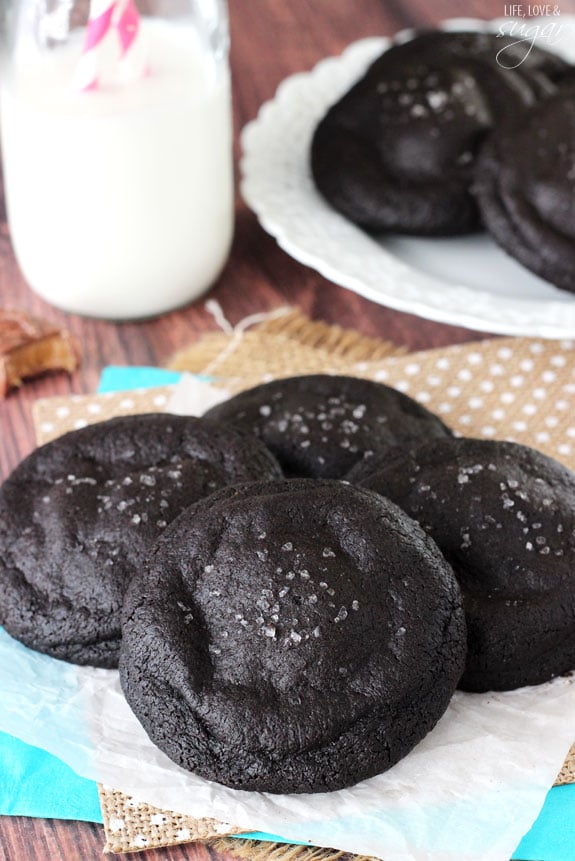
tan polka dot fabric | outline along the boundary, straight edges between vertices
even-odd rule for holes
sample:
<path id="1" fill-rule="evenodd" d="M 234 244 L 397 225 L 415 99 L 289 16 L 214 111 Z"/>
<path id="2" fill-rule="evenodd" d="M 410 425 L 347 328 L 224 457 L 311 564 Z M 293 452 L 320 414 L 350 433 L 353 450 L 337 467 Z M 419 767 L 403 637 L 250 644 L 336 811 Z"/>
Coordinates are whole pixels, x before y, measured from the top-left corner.
<path id="1" fill-rule="evenodd" d="M 575 343 L 571 341 L 554 342 L 504 339 L 386 360 L 379 369 L 368 368 L 374 379 L 387 383 L 410 395 L 436 412 L 460 435 L 506 439 L 533 446 L 575 468 Z"/>
<path id="2" fill-rule="evenodd" d="M 229 823 L 206 818 L 198 819 L 153 807 L 109 787 L 99 786 L 99 794 L 106 833 L 106 841 L 104 852 L 120 853 L 204 840 L 218 836 L 240 833 L 242 829 Z"/>
<path id="3" fill-rule="evenodd" d="M 36 437 L 39 444 L 43 444 L 67 432 L 118 416 L 154 412 L 162 412 L 166 410 L 172 391 L 170 387 L 160 387 L 127 392 L 52 398 L 38 400 L 34 405 L 33 409 Z"/>
<path id="4" fill-rule="evenodd" d="M 346 373 L 384 382 L 410 395 L 438 414 L 460 435 L 507 439 L 533 446 L 575 469 L 575 342 L 520 339 L 499 339 L 374 361 L 349 362 Z M 67 431 L 114 416 L 167 409 L 172 391 L 171 386 L 132 392 L 45 399 L 36 402 L 34 416 L 39 442 L 45 442 Z M 269 379 L 269 374 L 256 374 L 240 379 L 217 378 L 216 383 L 236 391 Z M 295 362 L 290 371 L 277 376 L 285 376 L 305 372 Z M 342 369 L 326 363 L 321 372 L 342 373 Z"/>

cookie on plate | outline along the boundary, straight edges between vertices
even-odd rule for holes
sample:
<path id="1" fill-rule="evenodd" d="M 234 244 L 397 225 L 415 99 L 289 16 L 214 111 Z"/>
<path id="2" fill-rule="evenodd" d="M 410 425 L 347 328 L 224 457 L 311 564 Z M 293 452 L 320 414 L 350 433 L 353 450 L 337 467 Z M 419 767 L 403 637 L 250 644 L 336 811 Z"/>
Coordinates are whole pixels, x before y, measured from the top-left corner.
<path id="1" fill-rule="evenodd" d="M 310 375 L 277 380 L 245 391 L 211 409 L 206 416 L 253 433 L 264 442 L 277 458 L 287 476 L 341 478 L 360 460 L 382 452 L 399 443 L 416 438 L 431 438 L 448 436 L 452 433 L 439 418 L 409 397 L 388 386 L 368 380 L 352 377 L 321 375 Z"/>
<path id="2" fill-rule="evenodd" d="M 460 687 L 470 691 L 503 690 L 542 683 L 575 667 L 575 475 L 559 463 L 537 451 L 515 443 L 469 439 L 436 440 L 390 457 L 361 483 L 395 501 L 430 534 L 453 567 L 463 593 L 468 629 L 468 659 Z"/>
<path id="3" fill-rule="evenodd" d="M 125 696 L 153 742 L 180 765 L 206 778 L 237 788 L 281 793 L 337 790 L 385 770 L 409 752 L 442 715 L 460 677 L 465 658 L 465 628 L 460 591 L 450 567 L 425 533 L 397 507 L 373 493 L 331 480 L 293 479 L 226 488 L 185 511 L 160 538 L 141 583 L 132 582 L 124 606 L 120 676 Z"/>
<path id="4" fill-rule="evenodd" d="M 426 31 L 407 41 L 393 44 L 371 65 L 364 77 L 327 112 L 315 131 L 311 148 L 311 169 L 317 188 L 332 206 L 356 224 L 372 232 L 391 232 L 430 236 L 447 236 L 472 232 L 480 227 L 478 210 L 470 189 L 477 152 L 486 134 L 493 128 L 514 122 L 526 108 L 555 91 L 555 85 L 569 69 L 568 64 L 555 55 L 511 37 L 493 33 Z"/>
<path id="5" fill-rule="evenodd" d="M 0 622 L 11 635 L 38 651 L 75 663 L 107 667 L 117 666 L 120 638 L 120 612 L 126 584 L 132 575 L 139 575 L 146 553 L 162 531 L 185 507 L 227 484 L 282 475 L 272 455 L 256 440 L 205 420 L 162 414 L 151 414 L 118 418 L 74 431 L 36 450 L 20 464 L 0 489 Z"/>
<path id="6" fill-rule="evenodd" d="M 562 289 L 575 293 L 575 87 L 574 85 L 528 111 L 517 125 L 492 135 L 486 144 L 477 163 L 474 191 L 485 225 L 497 243 L 509 254 L 534 273 Z"/>

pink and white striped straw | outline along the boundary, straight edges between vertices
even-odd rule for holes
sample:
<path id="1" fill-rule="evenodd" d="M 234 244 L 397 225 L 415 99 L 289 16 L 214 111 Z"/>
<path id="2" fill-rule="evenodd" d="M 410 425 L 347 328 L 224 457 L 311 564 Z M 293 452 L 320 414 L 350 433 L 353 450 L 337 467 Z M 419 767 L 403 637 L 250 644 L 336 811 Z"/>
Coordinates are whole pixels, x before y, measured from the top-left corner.
<path id="1" fill-rule="evenodd" d="M 84 91 L 97 90 L 107 81 L 118 81 L 125 82 L 142 76 L 146 70 L 145 60 L 141 51 L 140 16 L 133 0 L 92 0 L 83 51 L 77 71 L 78 88 Z"/>

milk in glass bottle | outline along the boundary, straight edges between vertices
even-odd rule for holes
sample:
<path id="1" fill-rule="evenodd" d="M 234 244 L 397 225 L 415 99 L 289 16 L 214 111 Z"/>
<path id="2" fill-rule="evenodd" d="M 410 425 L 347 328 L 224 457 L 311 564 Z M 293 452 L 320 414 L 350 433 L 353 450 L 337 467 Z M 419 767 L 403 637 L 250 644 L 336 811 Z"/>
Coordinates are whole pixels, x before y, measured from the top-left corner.
<path id="1" fill-rule="evenodd" d="M 6 11 L 0 102 L 3 168 L 10 231 L 17 259 L 30 286 L 48 301 L 67 311 L 116 320 L 149 317 L 182 305 L 202 294 L 216 280 L 228 255 L 233 229 L 233 173 L 227 14 L 225 0 L 16 0 Z"/>

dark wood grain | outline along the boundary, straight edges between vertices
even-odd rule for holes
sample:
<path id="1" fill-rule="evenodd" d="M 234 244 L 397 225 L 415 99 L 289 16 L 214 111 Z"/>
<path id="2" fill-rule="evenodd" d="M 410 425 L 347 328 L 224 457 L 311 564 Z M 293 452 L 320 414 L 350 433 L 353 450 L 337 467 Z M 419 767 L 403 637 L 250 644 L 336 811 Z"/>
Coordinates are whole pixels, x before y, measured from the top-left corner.
<path id="1" fill-rule="evenodd" d="M 239 156 L 239 129 L 256 115 L 261 104 L 272 97 L 283 77 L 309 68 L 326 56 L 340 53 L 351 41 L 372 35 L 390 34 L 405 27 L 431 25 L 446 17 L 461 16 L 489 18 L 505 14 L 502 0 L 433 0 L 299 0 L 230 0 L 235 124 L 235 156 Z M 0 478 L 4 477 L 34 445 L 31 410 L 35 398 L 94 391 L 104 364 L 157 364 L 216 326 L 202 299 L 189 307 L 151 321 L 116 324 L 67 315 L 48 306 L 27 288 L 14 259 L 2 205 L 0 211 L 0 305 L 19 306 L 62 323 L 81 341 L 83 357 L 81 369 L 71 377 L 55 374 L 29 384 L 0 403 Z M 287 256 L 265 232 L 238 196 L 235 238 L 229 262 L 210 297 L 218 300 L 232 324 L 249 314 L 287 303 L 299 306 L 313 318 L 351 326 L 368 335 L 390 339 L 413 350 L 464 342 L 484 335 L 424 320 L 375 305 L 333 284 Z M 90 824 L 0 817 L 0 858 L 9 861 L 50 861 L 100 858 L 104 839 L 102 827 Z M 220 861 L 226 857 L 204 847 L 190 846 L 142 853 L 146 859 Z M 561 13 L 575 12 L 575 0 L 562 0 Z"/>

